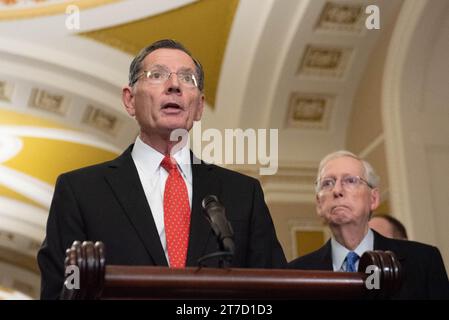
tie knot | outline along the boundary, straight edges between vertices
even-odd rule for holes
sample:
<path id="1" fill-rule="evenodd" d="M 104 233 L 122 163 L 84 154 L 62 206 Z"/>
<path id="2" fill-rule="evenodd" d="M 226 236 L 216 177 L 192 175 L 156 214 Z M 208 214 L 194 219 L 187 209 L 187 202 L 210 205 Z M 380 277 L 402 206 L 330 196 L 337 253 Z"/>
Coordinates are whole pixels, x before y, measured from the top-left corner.
<path id="1" fill-rule="evenodd" d="M 346 259 L 347 264 L 346 268 L 346 271 L 351 272 L 355 272 L 356 270 L 356 263 L 359 259 L 359 258 L 358 254 L 352 251 L 351 251 L 347 254 Z"/>
<path id="2" fill-rule="evenodd" d="M 175 159 L 171 157 L 169 156 L 171 155 L 166 155 L 163 160 L 162 159 L 161 166 L 168 172 L 169 172 L 177 168 L 177 163 Z"/>

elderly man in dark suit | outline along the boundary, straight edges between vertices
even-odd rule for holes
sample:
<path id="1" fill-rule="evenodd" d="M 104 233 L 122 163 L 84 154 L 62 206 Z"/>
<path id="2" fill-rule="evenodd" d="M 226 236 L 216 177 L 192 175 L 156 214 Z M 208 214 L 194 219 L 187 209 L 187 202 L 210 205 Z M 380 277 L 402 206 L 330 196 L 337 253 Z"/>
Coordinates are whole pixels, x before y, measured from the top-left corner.
<path id="1" fill-rule="evenodd" d="M 318 215 L 329 225 L 332 235 L 331 239 L 320 249 L 290 262 L 289 268 L 301 269 L 347 271 L 356 271 L 358 266 L 358 260 L 365 251 L 374 250 L 391 250 L 396 254 L 403 268 L 403 284 L 399 291 L 393 298 L 400 299 L 449 299 L 449 282 L 439 250 L 435 247 L 416 242 L 385 238 L 369 228 L 368 223 L 373 210 L 377 208 L 379 204 L 378 178 L 370 164 L 347 151 L 338 151 L 328 155 L 321 161 L 318 172 L 316 190 L 316 206 Z"/>
<path id="2" fill-rule="evenodd" d="M 200 120 L 204 106 L 203 82 L 204 74 L 201 65 L 181 43 L 171 40 L 161 40 L 143 49 L 130 65 L 129 84 L 123 88 L 122 99 L 128 114 L 136 118 L 141 130 L 135 142 L 118 158 L 109 162 L 63 174 L 58 178 L 47 224 L 46 238 L 38 254 L 38 261 L 42 276 L 41 298 L 57 299 L 63 286 L 65 250 L 76 240 L 102 241 L 105 245 L 107 263 L 125 265 L 154 265 L 178 268 L 197 265 L 197 260 L 204 255 L 218 251 L 219 247 L 209 224 L 202 212 L 202 199 L 209 194 L 216 195 L 226 208 L 226 213 L 234 232 L 235 248 L 232 267 L 272 268 L 284 266 L 286 262 L 267 207 L 260 184 L 257 180 L 226 169 L 196 161 L 187 145 L 180 145 L 170 137 L 174 130 L 183 129 L 186 135 L 196 121 Z M 209 260 L 205 266 L 218 267 L 218 260 Z"/>

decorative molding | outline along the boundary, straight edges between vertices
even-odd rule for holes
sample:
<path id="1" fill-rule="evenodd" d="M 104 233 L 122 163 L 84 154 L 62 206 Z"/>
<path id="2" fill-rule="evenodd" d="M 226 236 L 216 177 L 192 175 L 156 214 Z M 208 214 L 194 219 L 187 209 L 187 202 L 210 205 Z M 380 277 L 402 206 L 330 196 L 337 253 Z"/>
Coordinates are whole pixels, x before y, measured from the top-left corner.
<path id="1" fill-rule="evenodd" d="M 111 135 L 116 135 L 118 131 L 123 124 L 123 122 L 118 115 L 115 115 L 111 112 L 106 111 L 103 109 L 95 107 L 91 105 L 88 105 L 85 111 L 82 119 L 82 123 L 87 125 L 95 129 Z"/>
<path id="2" fill-rule="evenodd" d="M 4 230 L 0 230 L 0 261 L 6 261 L 15 265 L 19 267 L 35 273 L 39 272 L 36 260 L 37 253 L 40 247 L 40 242 L 38 246 L 35 246 L 36 241 L 25 237 L 17 233 L 12 233 Z M 32 251 L 30 249 L 30 243 L 33 243 L 33 247 L 37 247 Z M 11 238 L 5 239 L 5 234 Z"/>
<path id="3" fill-rule="evenodd" d="M 8 82 L 4 81 L 0 81 L 0 100 L 6 101 L 9 102 L 11 101 L 12 94 L 14 89 L 14 85 Z"/>
<path id="4" fill-rule="evenodd" d="M 378 147 L 385 141 L 385 138 L 384 133 L 382 133 L 378 136 L 367 146 L 359 153 L 359 157 L 361 158 L 365 158 Z"/>
<path id="5" fill-rule="evenodd" d="M 352 52 L 352 48 L 346 48 L 330 47 L 314 45 L 308 45 L 305 50 L 299 67 L 297 73 L 299 75 L 327 77 L 342 77 L 346 69 Z"/>
<path id="6" fill-rule="evenodd" d="M 17 137 L 15 137 L 11 135 L 2 134 L 0 128 L 0 163 L 3 163 L 14 157 L 18 154 L 19 154 L 23 147 L 23 143 L 21 139 Z M 0 127 L 1 129 L 1 124 Z"/>
<path id="7" fill-rule="evenodd" d="M 4 81 L 5 76 L 0 75 L 0 93 L 6 93 L 10 101 L 3 100 L 0 94 L 0 113 L 3 109 L 11 115 L 11 119 L 6 119 L 6 124 L 0 126 L 1 133 L 9 137 L 15 132 L 19 135 L 25 135 L 29 132 L 46 131 L 50 132 L 60 128 L 68 128 L 76 130 L 61 130 L 68 132 L 78 130 L 90 140 L 108 145 L 107 150 L 112 150 L 118 154 L 134 140 L 138 132 L 138 127 L 133 117 L 128 117 L 124 110 L 114 108 L 118 101 L 118 96 L 115 103 L 98 100 L 48 85 L 41 87 L 34 81 L 30 81 L 14 78 L 14 82 Z M 55 135 L 50 138 L 51 133 L 46 136 L 51 139 L 65 140 Z M 63 137 L 72 140 L 69 134 L 64 134 Z M 22 114 L 25 120 L 21 121 Z M 30 128 L 36 124 L 35 129 Z M 80 132 L 74 135 L 79 136 Z"/>
<path id="8" fill-rule="evenodd" d="M 22 268 L 15 263 L 14 259 L 11 260 L 7 257 L 12 257 L 16 255 L 13 251 L 5 252 L 0 246 L 0 301 L 2 296 L 6 299 L 39 299 L 40 287 L 40 279 L 39 272 L 37 269 L 37 264 L 34 257 L 32 259 L 36 270 L 32 271 L 26 268 Z M 6 260 L 2 258 L 6 256 Z"/>
<path id="9" fill-rule="evenodd" d="M 295 92 L 293 92 L 290 97 L 290 101 L 287 116 L 287 127 L 290 127 L 304 129 L 318 129 L 327 130 L 329 127 L 329 123 L 332 107 L 333 107 L 335 98 L 331 95 L 319 94 L 306 94 Z"/>
<path id="10" fill-rule="evenodd" d="M 36 247 L 28 242 L 33 241 L 38 242 L 42 241 L 45 235 L 45 228 L 48 214 L 48 210 L 43 209 L 11 198 L 0 196 L 0 217 L 2 224 L 0 227 L 0 241 L 14 241 L 10 243 L 20 247 L 23 252 L 34 254 L 34 252 L 25 251 Z M 14 239 L 9 233 L 22 235 Z"/>
<path id="11" fill-rule="evenodd" d="M 297 257 L 297 252 L 298 250 L 296 242 L 296 231 L 322 231 L 326 239 L 330 238 L 330 232 L 329 228 L 325 225 L 323 223 L 319 218 L 315 219 L 311 219 L 307 217 L 303 218 L 297 218 L 288 220 L 288 228 L 290 237 L 291 245 L 292 243 L 291 249 L 292 257 Z"/>
<path id="12" fill-rule="evenodd" d="M 46 208 L 50 208 L 51 201 L 53 192 L 53 186 L 48 184 L 21 171 L 13 169 L 3 165 L 0 165 L 0 184 L 6 185 L 10 189 L 26 197 L 42 206 Z M 3 202 L 1 207 L 0 212 L 7 207 Z M 0 202 L 5 200 L 0 197 Z"/>
<path id="13" fill-rule="evenodd" d="M 43 89 L 33 88 L 30 97 L 29 102 L 29 106 L 38 109 L 55 114 L 61 116 L 65 116 L 68 110 L 69 100 L 68 98 L 61 94 L 54 93 L 47 91 Z"/>
<path id="14" fill-rule="evenodd" d="M 323 8 L 319 19 L 317 25 L 316 29 L 319 30 L 345 31 L 354 32 L 360 32 L 362 29 L 365 15 L 364 10 L 364 6 L 361 4 L 356 4 L 333 2 L 327 2 Z"/>
<path id="15" fill-rule="evenodd" d="M 259 168 L 253 165 L 249 166 L 236 165 L 228 166 L 228 168 L 253 177 L 259 180 L 264 191 L 266 202 L 287 203 L 307 203 L 314 202 L 315 196 L 314 184 L 317 170 L 316 166 L 305 164 L 296 164 L 280 165 L 275 175 L 259 175 Z"/>
<path id="16" fill-rule="evenodd" d="M 82 144 L 105 150 L 113 153 L 120 154 L 123 150 L 117 147 L 113 144 L 103 140 L 91 134 L 79 131 L 63 129 L 42 127 L 24 126 L 16 125 L 18 126 L 12 126 L 2 125 L 0 128 L 0 134 L 7 134 L 22 137 L 30 137 L 57 140 Z M 0 171 L 2 168 L 0 165 Z M 134 136 L 134 140 L 136 136 Z"/>
<path id="17" fill-rule="evenodd" d="M 410 51 L 415 35 L 415 31 L 421 23 L 426 9 L 430 6 L 429 1 L 424 0 L 420 1 L 405 2 L 402 7 L 394 29 L 386 59 L 384 70 L 382 93 L 382 118 L 384 126 L 386 157 L 389 175 L 392 210 L 398 218 L 406 224 L 408 230 L 410 230 L 410 236 L 413 237 L 413 224 L 411 202 L 408 183 L 405 154 L 405 147 L 404 126 L 401 113 L 401 95 L 403 92 L 403 77 L 407 68 L 406 64 L 411 51 Z"/>

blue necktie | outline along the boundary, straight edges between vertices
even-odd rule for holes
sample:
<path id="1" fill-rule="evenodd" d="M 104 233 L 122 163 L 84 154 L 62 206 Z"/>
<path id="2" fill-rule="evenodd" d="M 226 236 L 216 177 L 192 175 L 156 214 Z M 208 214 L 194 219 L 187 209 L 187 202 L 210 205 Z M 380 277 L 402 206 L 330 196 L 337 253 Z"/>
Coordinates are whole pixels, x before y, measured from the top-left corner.
<path id="1" fill-rule="evenodd" d="M 347 254 L 346 259 L 346 271 L 349 272 L 356 272 L 356 263 L 359 259 L 359 257 L 355 252 L 351 251 Z"/>

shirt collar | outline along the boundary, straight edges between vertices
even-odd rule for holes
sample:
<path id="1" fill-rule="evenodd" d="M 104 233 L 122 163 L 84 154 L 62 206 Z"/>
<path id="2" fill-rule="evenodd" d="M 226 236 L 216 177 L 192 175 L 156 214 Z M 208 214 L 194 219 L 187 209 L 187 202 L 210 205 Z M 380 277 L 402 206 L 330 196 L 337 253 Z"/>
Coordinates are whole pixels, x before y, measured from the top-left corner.
<path id="1" fill-rule="evenodd" d="M 186 145 L 183 147 L 175 153 L 173 157 L 174 157 L 182 174 L 186 180 L 190 183 L 192 183 L 192 174 L 191 163 L 190 150 Z"/>
<path id="2" fill-rule="evenodd" d="M 332 254 L 332 258 L 333 266 L 334 270 L 341 270 L 344 262 L 347 255 L 351 250 L 348 249 L 342 245 L 333 237 L 331 239 Z M 374 247 L 374 235 L 370 228 L 367 233 L 361 242 L 354 251 L 360 258 L 364 252 L 368 251 L 372 251 Z"/>
<path id="3" fill-rule="evenodd" d="M 157 171 L 160 167 L 160 164 L 165 156 L 141 140 L 140 136 L 138 136 L 135 141 L 135 143 L 132 152 L 132 157 L 136 164 L 140 169 L 144 171 L 146 176 L 153 176 Z M 186 145 L 179 150 L 173 156 L 178 164 L 178 167 L 186 180 L 190 183 L 192 183 L 192 174 L 191 165 L 190 150 Z"/>

